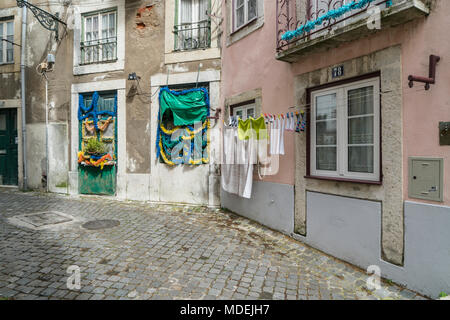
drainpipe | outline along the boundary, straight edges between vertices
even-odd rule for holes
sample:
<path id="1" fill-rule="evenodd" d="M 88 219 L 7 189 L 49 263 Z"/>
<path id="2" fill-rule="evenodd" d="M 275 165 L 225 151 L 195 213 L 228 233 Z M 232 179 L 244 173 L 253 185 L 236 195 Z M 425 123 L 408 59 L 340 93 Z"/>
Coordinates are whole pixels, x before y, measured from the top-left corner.
<path id="1" fill-rule="evenodd" d="M 49 119 L 48 114 L 48 79 L 46 74 L 44 71 L 45 81 L 45 92 L 46 90 L 45 97 L 45 102 L 46 106 L 45 108 L 46 116 L 45 137 L 46 158 L 46 192 L 49 192 L 49 155 L 48 134 L 48 123 Z"/>
<path id="2" fill-rule="evenodd" d="M 25 111 L 26 105 L 26 90 L 25 68 L 26 48 L 27 20 L 27 9 L 25 5 L 22 9 L 22 22 L 21 45 L 21 66 L 20 64 L 21 72 L 21 104 L 22 126 L 22 147 L 23 169 L 23 190 L 27 190 L 27 167 L 26 144 L 26 109 Z"/>

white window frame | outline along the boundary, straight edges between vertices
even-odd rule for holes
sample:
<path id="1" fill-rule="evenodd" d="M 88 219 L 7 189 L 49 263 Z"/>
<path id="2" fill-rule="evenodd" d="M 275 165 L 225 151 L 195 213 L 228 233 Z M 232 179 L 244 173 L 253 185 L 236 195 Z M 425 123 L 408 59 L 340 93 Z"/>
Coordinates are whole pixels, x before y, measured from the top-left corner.
<path id="1" fill-rule="evenodd" d="M 311 101 L 310 156 L 310 175 L 319 177 L 366 181 L 381 182 L 380 169 L 380 160 L 381 156 L 380 151 L 380 96 L 379 94 L 380 90 L 379 77 L 369 79 L 311 92 Z M 374 167 L 373 173 L 368 173 L 352 172 L 348 171 L 348 91 L 369 86 L 373 86 L 374 112 L 373 135 L 374 157 L 373 161 Z M 337 140 L 336 147 L 336 171 L 320 170 L 316 169 L 316 122 L 315 118 L 316 108 L 316 97 L 327 95 L 336 93 L 336 117 L 337 121 L 336 130 L 336 136 Z"/>
<path id="2" fill-rule="evenodd" d="M 0 62 L 0 65 L 5 64 L 13 64 L 14 62 L 14 46 L 11 42 L 3 41 L 1 39 L 1 42 L 3 58 Z M 14 41 L 14 19 L 10 19 L 8 20 L 0 21 L 0 25 L 3 25 L 3 34 L 0 34 L 0 38 L 8 40 L 8 38 L 7 27 L 9 23 L 11 23 L 13 27 L 13 31 L 12 35 L 8 35 L 12 36 L 12 40 L 10 39 L 9 41 Z M 10 50 L 12 47 L 12 60 L 8 61 L 7 59 L 8 45 Z"/>
<path id="3" fill-rule="evenodd" d="M 87 20 L 91 18 L 91 24 L 93 24 L 93 18 L 97 16 L 98 22 L 98 38 L 95 40 L 88 40 L 91 41 L 97 41 L 99 45 L 97 55 L 98 53 L 98 59 L 96 62 L 93 54 L 91 58 L 91 61 L 84 64 L 94 63 L 98 63 L 113 62 L 117 61 L 118 39 L 118 12 L 117 8 L 112 8 L 109 10 L 103 10 L 98 12 L 88 13 L 83 14 L 82 19 L 83 28 L 83 32 L 81 36 L 83 42 L 89 41 L 86 39 L 87 27 Z M 104 39 L 102 35 L 103 29 L 103 16 L 108 15 L 108 25 L 109 23 L 110 15 L 114 13 L 115 19 L 115 24 L 114 28 L 115 32 L 115 36 L 111 36 L 116 38 L 115 48 L 113 52 L 113 56 L 110 60 L 107 56 L 104 60 L 103 55 L 103 50 L 101 44 L 107 44 Z M 82 55 L 80 51 L 80 59 Z M 94 32 L 92 29 L 90 33 Z M 111 38 L 109 35 L 107 39 Z M 81 51 L 81 43 L 80 45 L 80 49 Z"/>
<path id="4" fill-rule="evenodd" d="M 208 16 L 202 20 L 199 18 L 201 17 L 200 10 L 200 5 L 201 1 L 205 1 L 208 12 L 212 9 L 210 7 L 211 5 L 210 0 L 191 0 L 191 12 L 192 14 L 190 22 L 182 22 L 182 7 L 181 0 L 176 0 L 178 9 L 177 16 L 177 21 L 176 25 L 180 28 L 178 31 L 181 35 L 187 35 L 194 39 L 201 37 L 202 32 L 207 33 L 202 36 L 206 38 L 205 39 L 209 38 L 209 47 L 211 46 L 211 26 L 209 23 L 209 30 L 205 27 L 201 32 L 199 28 L 198 30 L 200 24 L 204 23 L 208 23 L 210 19 Z M 207 46 L 204 47 L 202 46 L 198 48 L 189 48 L 185 47 L 180 43 L 176 41 L 174 49 L 177 51 L 189 51 L 197 49 L 201 49 L 203 50 L 208 48 Z M 191 25 L 186 25 L 188 30 L 192 28 L 195 29 L 187 32 L 183 27 L 183 24 L 189 24 Z M 183 40 L 184 36 L 181 36 L 177 41 Z M 196 23 L 197 24 L 197 28 L 193 28 Z"/>
<path id="5" fill-rule="evenodd" d="M 236 116 L 237 114 L 237 112 L 242 111 L 242 120 L 245 120 L 249 118 L 248 114 L 248 110 L 253 109 L 253 116 L 251 117 L 255 118 L 256 112 L 256 105 L 254 102 L 248 104 L 242 105 L 235 107 L 232 108 L 232 116 Z"/>
<path id="6" fill-rule="evenodd" d="M 255 17 L 254 17 L 249 20 L 248 17 L 248 2 L 251 0 L 243 0 L 243 5 L 238 8 L 237 5 L 237 1 L 239 0 L 233 0 L 233 31 L 236 31 L 240 29 L 258 18 L 258 0 L 255 1 L 255 5 L 256 13 Z M 243 6 L 244 8 L 244 21 L 242 25 L 238 26 L 237 23 L 237 10 L 241 8 Z"/>

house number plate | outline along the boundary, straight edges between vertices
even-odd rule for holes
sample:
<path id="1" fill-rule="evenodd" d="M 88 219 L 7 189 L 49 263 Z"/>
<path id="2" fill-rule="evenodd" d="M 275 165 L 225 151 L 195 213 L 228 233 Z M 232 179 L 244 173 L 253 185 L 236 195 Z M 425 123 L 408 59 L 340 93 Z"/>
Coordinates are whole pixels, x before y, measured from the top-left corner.
<path id="1" fill-rule="evenodd" d="M 341 66 L 333 67 L 332 70 L 332 78 L 336 78 L 344 76 L 344 67 L 342 64 Z"/>

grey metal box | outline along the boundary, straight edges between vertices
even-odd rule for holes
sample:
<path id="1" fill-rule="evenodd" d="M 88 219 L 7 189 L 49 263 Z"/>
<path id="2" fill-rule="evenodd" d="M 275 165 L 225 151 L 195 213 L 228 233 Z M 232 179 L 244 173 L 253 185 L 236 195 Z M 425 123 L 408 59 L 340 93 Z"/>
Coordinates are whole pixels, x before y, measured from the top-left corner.
<path id="1" fill-rule="evenodd" d="M 440 145 L 442 146 L 446 145 L 450 145 L 450 122 L 440 122 L 439 125 L 439 135 Z"/>
<path id="2" fill-rule="evenodd" d="M 434 201 L 443 201 L 443 158 L 438 158 L 409 157 L 409 197 L 429 200 Z"/>

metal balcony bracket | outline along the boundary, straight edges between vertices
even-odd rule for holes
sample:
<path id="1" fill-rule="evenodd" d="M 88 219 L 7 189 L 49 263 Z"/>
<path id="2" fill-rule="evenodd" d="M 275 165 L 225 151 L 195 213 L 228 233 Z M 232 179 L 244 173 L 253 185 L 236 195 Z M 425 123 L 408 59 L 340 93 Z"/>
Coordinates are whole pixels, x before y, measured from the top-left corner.
<path id="1" fill-rule="evenodd" d="M 50 31 L 55 32 L 55 38 L 58 42 L 58 23 L 60 23 L 67 27 L 66 23 L 59 19 L 58 12 L 54 15 L 28 2 L 24 0 L 16 0 L 18 8 L 21 8 L 25 6 L 32 11 L 33 14 L 37 19 L 41 25 L 45 28 Z"/>
<path id="2" fill-rule="evenodd" d="M 409 82 L 409 87 L 412 88 L 414 84 L 414 82 L 418 82 L 425 83 L 425 90 L 429 90 L 430 88 L 430 84 L 435 84 L 436 72 L 436 68 L 437 64 L 440 60 L 440 57 L 435 55 L 430 55 L 429 70 L 429 77 L 423 77 L 410 75 L 408 78 Z"/>

